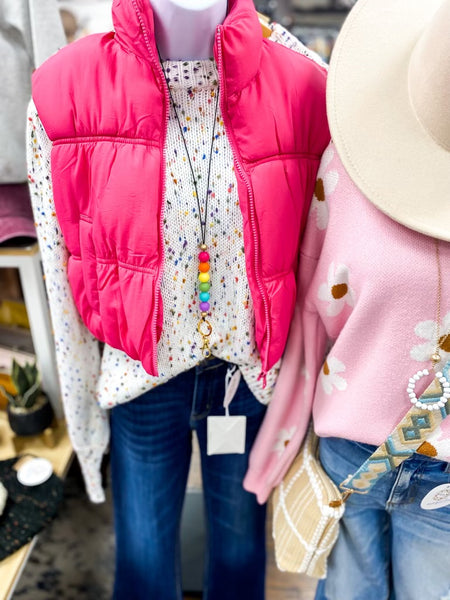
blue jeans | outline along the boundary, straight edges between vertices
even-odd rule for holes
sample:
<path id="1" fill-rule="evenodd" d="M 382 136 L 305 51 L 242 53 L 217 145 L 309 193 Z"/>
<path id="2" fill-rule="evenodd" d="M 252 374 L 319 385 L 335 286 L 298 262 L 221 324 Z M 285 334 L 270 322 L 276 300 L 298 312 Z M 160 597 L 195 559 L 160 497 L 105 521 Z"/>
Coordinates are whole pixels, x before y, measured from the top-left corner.
<path id="1" fill-rule="evenodd" d="M 430 490 L 439 485 L 450 483 L 450 464 L 415 454 L 396 469 L 382 478 L 367 495 L 354 494 L 348 499 L 337 543 L 329 559 L 327 579 L 319 582 L 315 600 L 450 600 L 450 506 L 433 510 L 425 510 L 420 507 L 421 500 Z M 320 443 L 320 459 L 329 476 L 338 484 L 357 469 L 373 451 L 375 447 L 336 438 L 321 438 Z"/>
<path id="2" fill-rule="evenodd" d="M 248 464 L 248 454 L 264 416 L 265 407 L 255 399 L 242 378 L 230 408 L 230 414 L 247 415 L 246 454 L 206 455 L 206 416 L 224 414 L 223 403 L 227 362 L 212 359 L 127 403 L 114 407 L 111 412 L 111 465 L 116 543 L 116 566 L 114 600 L 181 600 L 179 533 L 182 508 L 190 462 L 192 429 L 196 431 L 200 448 L 208 540 L 203 597 L 207 600 L 264 600 L 265 574 L 265 507 L 258 504 L 254 495 L 243 490 L 242 483 Z"/>

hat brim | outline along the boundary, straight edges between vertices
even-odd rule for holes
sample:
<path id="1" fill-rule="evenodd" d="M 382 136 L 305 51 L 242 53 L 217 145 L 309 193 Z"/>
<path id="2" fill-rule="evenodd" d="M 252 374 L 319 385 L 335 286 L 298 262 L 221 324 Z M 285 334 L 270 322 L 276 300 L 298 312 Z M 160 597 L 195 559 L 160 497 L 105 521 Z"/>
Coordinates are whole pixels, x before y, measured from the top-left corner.
<path id="1" fill-rule="evenodd" d="M 332 54 L 327 86 L 327 109 L 331 134 L 341 160 L 351 178 L 367 198 L 383 212 L 398 222 L 420 233 L 450 241 L 450 153 L 436 143 L 423 128 L 413 112 L 408 93 L 408 67 L 413 48 L 443 0 L 358 0 L 342 27 Z"/>
<path id="2" fill-rule="evenodd" d="M 2 244 L 10 240 L 12 241 L 16 238 L 31 238 L 36 239 L 36 230 L 32 222 L 23 217 L 7 217 L 0 225 L 0 243 Z"/>
<path id="3" fill-rule="evenodd" d="M 0 243 L 4 243 L 15 238 L 24 237 L 37 239 L 30 199 L 29 189 L 27 183 L 21 183 L 19 184 L 4 184 L 0 185 Z"/>

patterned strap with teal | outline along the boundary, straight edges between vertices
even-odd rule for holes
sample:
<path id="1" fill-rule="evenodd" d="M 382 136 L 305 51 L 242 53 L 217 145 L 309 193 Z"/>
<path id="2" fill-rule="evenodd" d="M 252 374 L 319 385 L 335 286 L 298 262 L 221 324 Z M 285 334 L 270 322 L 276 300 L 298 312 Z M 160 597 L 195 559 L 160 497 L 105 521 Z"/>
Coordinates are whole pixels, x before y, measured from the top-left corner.
<path id="1" fill-rule="evenodd" d="M 409 457 L 416 452 L 427 455 L 432 455 L 425 440 L 440 424 L 446 418 L 450 415 L 450 400 L 437 410 L 430 410 L 413 406 L 384 442 L 375 451 L 356 472 L 348 477 L 340 486 L 342 490 L 347 490 L 352 492 L 367 493 L 381 477 L 393 470 Z M 420 403 L 427 405 L 437 404 L 442 394 L 441 388 L 434 380 L 420 397 Z M 443 371 L 445 376 L 449 380 L 450 363 L 447 363 Z"/>

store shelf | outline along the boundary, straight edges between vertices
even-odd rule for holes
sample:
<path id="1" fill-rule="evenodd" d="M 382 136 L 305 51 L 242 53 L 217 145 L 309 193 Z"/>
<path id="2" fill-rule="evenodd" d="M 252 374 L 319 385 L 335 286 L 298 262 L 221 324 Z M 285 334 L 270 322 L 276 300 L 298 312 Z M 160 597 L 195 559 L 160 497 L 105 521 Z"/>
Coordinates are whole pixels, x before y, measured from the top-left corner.
<path id="1" fill-rule="evenodd" d="M 11 354 L 15 352 L 22 353 L 35 356 L 34 346 L 32 336 L 30 330 L 15 326 L 11 326 L 0 324 L 0 347 L 11 350 Z"/>
<path id="2" fill-rule="evenodd" d="M 340 10 L 342 11 L 307 11 L 297 8 L 295 1 L 292 3 L 294 22 L 297 25 L 322 28 L 340 28 L 348 13 L 348 11 Z"/>

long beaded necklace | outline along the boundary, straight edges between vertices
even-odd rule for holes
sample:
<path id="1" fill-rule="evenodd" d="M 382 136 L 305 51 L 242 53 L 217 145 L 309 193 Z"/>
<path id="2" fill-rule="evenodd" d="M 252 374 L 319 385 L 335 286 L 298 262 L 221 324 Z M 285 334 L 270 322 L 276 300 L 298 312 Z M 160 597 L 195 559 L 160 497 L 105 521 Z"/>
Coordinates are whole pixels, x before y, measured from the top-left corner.
<path id="1" fill-rule="evenodd" d="M 434 351 L 430 358 L 432 364 L 432 368 L 435 372 L 434 376 L 436 381 L 442 387 L 442 394 L 438 401 L 433 403 L 423 403 L 417 397 L 415 391 L 416 383 L 423 377 L 430 375 L 429 369 L 420 370 L 409 379 L 407 390 L 411 403 L 419 408 L 430 410 L 440 410 L 447 402 L 450 397 L 450 383 L 440 370 L 436 369 L 441 360 L 440 349 L 441 344 L 445 343 L 447 338 L 450 334 L 440 335 L 441 308 L 442 286 L 442 278 L 440 256 L 439 241 L 435 239 L 435 252 L 437 267 L 437 289 L 435 346 Z"/>
<path id="2" fill-rule="evenodd" d="M 191 173 L 194 190 L 194 195 L 196 199 L 199 213 L 201 240 L 198 257 L 199 262 L 198 269 L 198 284 L 200 319 L 197 325 L 197 330 L 202 337 L 202 345 L 201 350 L 204 358 L 211 358 L 211 353 L 209 341 L 212 331 L 212 326 L 209 320 L 207 319 L 210 308 L 210 256 L 208 252 L 208 247 L 206 243 L 206 237 L 208 210 L 208 202 L 211 191 L 209 187 L 213 151 L 218 108 L 219 92 L 219 87 L 215 93 L 215 105 L 212 135 L 209 156 L 208 171 L 204 203 L 204 216 L 202 219 L 202 208 L 198 191 L 196 179 L 186 141 L 176 106 L 167 77 L 166 82 L 171 102 L 178 125 L 185 149 Z M 164 74 L 164 69 L 161 57 L 158 50 L 159 57 L 162 69 Z"/>

